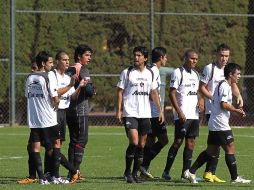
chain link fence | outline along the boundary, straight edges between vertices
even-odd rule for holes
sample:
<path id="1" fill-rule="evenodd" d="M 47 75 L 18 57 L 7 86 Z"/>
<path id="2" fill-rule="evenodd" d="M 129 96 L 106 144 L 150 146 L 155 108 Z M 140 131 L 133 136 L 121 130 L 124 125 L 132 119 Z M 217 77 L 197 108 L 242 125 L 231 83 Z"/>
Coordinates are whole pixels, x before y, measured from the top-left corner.
<path id="1" fill-rule="evenodd" d="M 60 49 L 67 51 L 72 59 L 75 46 L 84 43 L 89 44 L 95 51 L 89 69 L 97 88 L 97 95 L 90 102 L 90 125 L 120 125 L 114 117 L 116 100 L 116 86 L 120 72 L 126 67 L 130 65 L 132 60 L 131 56 L 133 47 L 143 45 L 152 48 L 156 46 L 163 46 L 167 48 L 168 61 L 167 66 L 172 68 L 179 67 L 182 63 L 182 55 L 186 48 L 195 48 L 199 53 L 200 58 L 197 69 L 200 73 L 205 65 L 213 60 L 213 51 L 219 43 L 227 43 L 232 49 L 231 61 L 242 64 L 244 76 L 239 84 L 242 91 L 248 116 L 243 121 L 233 114 L 231 118 L 231 124 L 237 126 L 252 125 L 253 101 L 250 89 L 253 83 L 254 59 L 254 54 L 249 42 L 253 41 L 254 28 L 250 23 L 254 22 L 253 13 L 253 1 L 230 0 L 206 1 L 182 0 L 177 1 L 171 0 L 150 1 L 144 0 L 139 1 L 138 6 L 136 0 L 122 1 L 115 0 L 109 1 L 73 1 L 69 0 L 63 1 L 57 0 L 48 2 L 35 0 L 31 1 L 15 1 L 15 100 L 10 100 L 9 44 L 10 34 L 8 30 L 10 13 L 10 0 L 3 0 L 6 2 L 1 5 L 1 25 L 5 24 L 5 28 L 1 26 L 0 55 L 1 88 L 0 95 L 0 123 L 10 123 L 10 110 L 9 102 L 15 105 L 15 124 L 26 124 L 26 101 L 24 95 L 24 83 L 26 76 L 30 71 L 31 61 L 40 50 L 47 50 L 54 54 Z M 165 112 L 168 125 L 172 123 L 172 110 L 168 96 L 168 83 L 165 78 Z"/>

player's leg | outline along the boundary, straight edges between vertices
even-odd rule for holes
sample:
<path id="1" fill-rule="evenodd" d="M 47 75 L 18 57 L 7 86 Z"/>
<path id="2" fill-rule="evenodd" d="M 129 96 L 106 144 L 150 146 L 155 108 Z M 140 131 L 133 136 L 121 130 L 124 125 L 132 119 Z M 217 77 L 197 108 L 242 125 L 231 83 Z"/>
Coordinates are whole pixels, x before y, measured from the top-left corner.
<path id="1" fill-rule="evenodd" d="M 185 140 L 185 145 L 183 155 L 183 164 L 181 177 L 184 178 L 184 172 L 191 167 L 192 157 L 193 151 L 195 147 L 195 138 L 199 136 L 199 120 L 197 119 L 193 119 L 191 120 L 187 120 L 185 124 L 186 131 Z"/>
<path id="2" fill-rule="evenodd" d="M 138 144 L 139 139 L 138 132 L 138 122 L 136 118 L 124 118 L 123 117 L 126 134 L 129 140 L 129 144 L 126 150 L 125 159 L 125 167 L 124 176 L 125 180 L 129 183 L 133 183 L 135 182 L 132 176 L 131 168 L 135 155 Z"/>
<path id="3" fill-rule="evenodd" d="M 168 143 L 168 139 L 166 127 L 165 123 L 161 124 L 159 123 L 159 119 L 157 118 L 152 118 L 151 121 L 152 130 L 152 134 L 148 134 L 147 140 L 146 143 L 144 150 L 144 161 L 142 165 L 147 171 L 149 169 L 150 163 L 160 152 L 164 146 Z M 155 142 L 155 138 L 157 137 L 157 142 Z"/>
<path id="4" fill-rule="evenodd" d="M 179 149 L 182 144 L 184 138 L 186 134 L 185 124 L 182 124 L 179 120 L 175 120 L 175 125 L 174 140 L 173 144 L 170 147 L 168 152 L 166 164 L 162 175 L 163 178 L 169 180 L 171 179 L 171 175 L 170 177 L 169 173 L 172 166 L 176 156 Z"/>

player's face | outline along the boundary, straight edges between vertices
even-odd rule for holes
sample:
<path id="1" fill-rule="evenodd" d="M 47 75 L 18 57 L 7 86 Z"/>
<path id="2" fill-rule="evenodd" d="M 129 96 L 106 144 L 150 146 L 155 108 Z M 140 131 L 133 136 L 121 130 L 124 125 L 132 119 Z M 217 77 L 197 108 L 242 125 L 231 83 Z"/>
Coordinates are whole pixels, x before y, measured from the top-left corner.
<path id="1" fill-rule="evenodd" d="M 232 75 L 231 77 L 232 81 L 232 83 L 238 83 L 239 80 L 241 76 L 241 71 L 240 70 L 236 70 Z"/>
<path id="2" fill-rule="evenodd" d="M 193 52 L 189 53 L 189 54 L 185 61 L 186 61 L 187 66 L 192 69 L 195 68 L 198 61 L 198 55 L 196 53 Z"/>
<path id="3" fill-rule="evenodd" d="M 60 59 L 60 61 L 59 59 L 57 64 L 60 65 L 63 70 L 66 70 L 69 66 L 69 56 L 67 54 L 63 54 Z"/>
<path id="4" fill-rule="evenodd" d="M 89 51 L 85 51 L 87 52 L 83 53 L 81 57 L 79 57 L 79 62 L 83 65 L 88 65 L 91 59 L 91 57 L 92 53 Z"/>
<path id="5" fill-rule="evenodd" d="M 161 65 L 164 66 L 166 65 L 167 59 L 167 55 L 163 56 L 161 56 Z"/>
<path id="6" fill-rule="evenodd" d="M 228 50 L 223 50 L 217 53 L 217 63 L 219 68 L 221 68 L 225 66 L 228 62 L 229 61 L 230 51 Z"/>
<path id="7" fill-rule="evenodd" d="M 49 72 L 53 66 L 54 65 L 53 60 L 53 58 L 51 57 L 49 57 L 47 62 L 45 63 L 45 67 L 44 68 L 46 72 Z"/>
<path id="8" fill-rule="evenodd" d="M 147 60 L 147 58 L 145 58 L 143 54 L 140 52 L 134 52 L 134 62 L 135 66 L 139 66 L 137 67 L 144 65 Z"/>

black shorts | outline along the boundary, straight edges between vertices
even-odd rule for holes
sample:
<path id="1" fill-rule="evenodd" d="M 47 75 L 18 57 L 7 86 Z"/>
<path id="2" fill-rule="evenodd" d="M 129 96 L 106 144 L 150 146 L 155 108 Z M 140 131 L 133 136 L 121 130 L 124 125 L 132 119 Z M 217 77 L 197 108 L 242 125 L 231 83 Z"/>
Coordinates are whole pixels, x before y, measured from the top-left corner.
<path id="1" fill-rule="evenodd" d="M 179 120 L 175 120 L 175 139 L 193 138 L 199 136 L 199 120 L 197 119 L 187 119 L 185 123 L 180 123 Z"/>
<path id="2" fill-rule="evenodd" d="M 53 147 L 52 138 L 51 140 L 52 127 L 48 127 L 46 128 L 30 128 L 30 133 L 29 142 L 32 143 L 37 142 L 41 142 L 42 145 L 48 150 L 48 149 L 52 149 Z"/>
<path id="3" fill-rule="evenodd" d="M 55 140 L 60 139 L 60 129 L 59 125 L 54 125 L 56 126 L 50 127 L 51 129 L 51 136 L 50 134 L 51 138 L 51 139 L 54 143 Z"/>
<path id="4" fill-rule="evenodd" d="M 150 130 L 151 132 L 151 125 L 150 118 L 138 118 L 130 117 L 126 117 L 124 118 L 123 118 L 126 134 L 128 134 L 129 129 L 136 129 L 138 130 L 138 134 L 143 135 L 149 134 L 148 133 Z"/>
<path id="5" fill-rule="evenodd" d="M 151 123 L 151 131 L 147 134 L 150 136 L 155 136 L 155 137 L 161 134 L 167 134 L 167 130 L 165 122 L 164 121 L 161 125 L 159 119 L 157 116 L 156 118 L 152 118 L 150 119 Z"/>
<path id="6" fill-rule="evenodd" d="M 66 110 L 64 109 L 58 109 L 57 112 L 57 121 L 59 126 L 60 134 L 60 139 L 61 141 L 65 141 L 66 129 Z"/>
<path id="7" fill-rule="evenodd" d="M 209 131 L 208 137 L 207 144 L 216 145 L 227 145 L 233 142 L 234 142 L 234 138 L 233 135 L 232 130 L 228 130 L 226 131 Z"/>

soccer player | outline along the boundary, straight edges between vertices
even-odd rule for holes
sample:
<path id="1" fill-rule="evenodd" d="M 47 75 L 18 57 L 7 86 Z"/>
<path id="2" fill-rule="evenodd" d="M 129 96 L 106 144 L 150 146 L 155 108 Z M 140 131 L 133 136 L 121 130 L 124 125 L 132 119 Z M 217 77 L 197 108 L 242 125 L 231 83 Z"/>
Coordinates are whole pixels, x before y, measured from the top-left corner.
<path id="1" fill-rule="evenodd" d="M 69 170 L 70 174 L 70 183 L 75 183 L 78 178 L 78 173 L 76 169 L 70 164 L 66 158 L 60 151 L 62 142 L 65 141 L 66 125 L 66 110 L 69 106 L 71 98 L 73 98 L 74 93 L 76 94 L 80 92 L 75 92 L 74 86 L 76 75 L 74 75 L 71 77 L 65 74 L 66 69 L 69 67 L 69 57 L 67 53 L 63 51 L 59 51 L 56 55 L 55 60 L 56 58 L 56 69 L 48 73 L 49 77 L 55 78 L 57 83 L 57 92 L 60 100 L 57 112 L 57 119 L 58 125 L 53 127 L 53 128 L 59 136 L 55 136 L 53 153 L 54 163 L 53 173 L 49 171 L 52 170 L 51 168 L 45 168 L 45 170 L 50 172 L 48 175 L 52 175 L 51 181 L 55 184 L 63 184 L 68 182 L 59 176 L 59 169 L 60 163 Z M 46 162 L 45 166 L 51 167 L 50 164 L 51 160 L 46 153 L 45 158 L 45 162 Z M 76 91 L 80 91 L 81 88 L 83 84 L 82 82 L 76 90 Z"/>
<path id="2" fill-rule="evenodd" d="M 147 138 L 146 143 L 144 149 L 144 159 L 141 167 L 140 168 L 141 176 L 144 176 L 149 178 L 153 178 L 152 174 L 149 173 L 148 169 L 152 160 L 158 155 L 164 146 L 168 143 L 168 139 L 166 126 L 165 122 L 161 123 L 160 122 L 158 118 L 159 118 L 159 111 L 152 100 L 150 100 L 152 118 L 150 119 L 151 123 L 151 132 L 149 132 Z M 157 85 L 157 89 L 158 95 L 160 92 L 160 88 L 161 82 L 159 70 L 161 66 L 165 66 L 165 65 L 167 61 L 166 49 L 163 47 L 157 47 L 152 50 L 152 64 L 148 65 L 149 68 L 153 71 L 154 75 L 154 79 L 156 80 Z"/>
<path id="3" fill-rule="evenodd" d="M 93 51 L 89 46 L 85 45 L 80 45 L 76 47 L 74 55 L 74 59 L 76 63 L 74 65 L 78 79 L 74 85 L 75 89 L 79 88 L 82 80 L 84 84 L 79 93 L 76 94 L 76 98 L 71 100 L 69 108 L 66 111 L 67 122 L 69 130 L 70 141 L 68 151 L 68 160 L 75 168 L 79 170 L 80 175 L 80 165 L 82 162 L 85 147 L 88 141 L 88 120 L 89 108 L 88 99 L 89 97 L 84 89 L 88 84 L 92 82 L 90 76 L 87 66 L 90 62 Z M 79 174 L 79 179 L 81 178 Z"/>
<path id="4" fill-rule="evenodd" d="M 225 160 L 231 176 L 231 183 L 242 183 L 246 184 L 251 182 L 251 180 L 247 180 L 239 176 L 238 177 L 237 168 L 235 154 L 235 150 L 233 133 L 231 128 L 229 125 L 230 112 L 234 112 L 238 114 L 243 117 L 246 115 L 242 108 L 237 108 L 232 105 L 232 84 L 237 83 L 240 78 L 240 71 L 241 67 L 234 63 L 229 63 L 224 67 L 224 72 L 225 80 L 220 81 L 215 89 L 213 97 L 211 112 L 210 118 L 208 123 L 209 133 L 207 143 L 207 149 L 200 153 L 198 157 L 190 169 L 184 172 L 184 176 L 189 179 L 193 183 L 197 183 L 195 175 L 196 170 L 213 157 L 217 155 L 217 149 L 221 146 L 225 152 Z"/>
<path id="5" fill-rule="evenodd" d="M 194 69 L 196 66 L 198 59 L 198 55 L 194 50 L 190 49 L 185 52 L 184 57 L 184 63 L 182 67 L 175 69 L 171 76 L 169 96 L 171 101 L 174 108 L 174 120 L 175 128 L 174 141 L 170 148 L 168 152 L 167 160 L 166 165 L 162 177 L 167 180 L 172 179 L 169 173 L 174 161 L 178 151 L 185 138 L 185 145 L 183 155 L 183 164 L 182 173 L 181 177 L 184 178 L 183 174 L 186 169 L 190 168 L 191 164 L 192 156 L 195 144 L 195 139 L 199 134 L 199 113 L 203 108 L 199 101 L 200 99 L 198 94 L 199 84 L 199 77 L 198 73 Z"/>
<path id="6" fill-rule="evenodd" d="M 158 110 L 159 114 L 158 119 L 161 125 L 164 121 L 164 116 L 163 111 L 160 106 L 159 96 L 158 96 L 156 80 L 155 80 L 153 71 L 150 68 L 146 67 L 148 56 L 148 51 L 145 47 L 139 46 L 134 48 L 133 52 L 134 60 L 134 65 L 127 68 L 122 71 L 120 76 L 120 80 L 117 85 L 117 103 L 116 118 L 122 123 L 122 116 L 124 124 L 126 133 L 129 140 L 129 144 L 126 151 L 125 160 L 126 165 L 124 174 L 125 180 L 129 183 L 136 183 L 140 182 L 137 175 L 139 168 L 143 161 L 143 150 L 145 145 L 147 134 L 150 130 L 151 107 L 150 106 L 149 97 L 152 99 Z M 131 172 L 131 168 L 134 159 L 133 170 Z"/>
<path id="7" fill-rule="evenodd" d="M 230 49 L 228 45 L 224 44 L 221 44 L 217 47 L 216 52 L 216 57 L 215 61 L 209 64 L 204 67 L 203 72 L 200 78 L 200 91 L 204 94 L 205 98 L 205 112 L 207 121 L 209 120 L 211 112 L 212 99 L 214 91 L 216 87 L 220 81 L 225 79 L 224 74 L 224 68 L 225 66 L 228 62 L 230 55 Z M 218 148 L 217 155 L 207 162 L 206 168 L 203 177 L 205 181 L 210 182 L 224 182 L 226 181 L 220 179 L 215 175 L 216 169 L 218 163 L 220 151 Z M 233 93 L 237 98 L 237 102 L 238 102 L 240 107 L 244 106 L 243 105 L 243 101 L 239 90 L 235 82 L 232 85 L 232 89 Z"/>
<path id="8" fill-rule="evenodd" d="M 41 142 L 43 142 L 45 146 L 46 151 L 48 152 L 52 149 L 52 145 L 51 136 L 53 126 L 57 125 L 57 120 L 56 111 L 58 107 L 59 101 L 57 91 L 57 87 L 55 81 L 49 78 L 48 77 L 47 71 L 49 71 L 53 65 L 53 58 L 48 52 L 42 51 L 36 57 L 36 62 L 38 67 L 38 71 L 31 74 L 27 77 L 26 84 L 25 95 L 27 99 L 27 115 L 28 125 L 30 129 L 30 134 L 29 141 L 32 145 L 31 156 L 35 166 L 39 179 L 39 184 L 45 185 L 49 183 L 43 175 L 40 153 Z"/>

